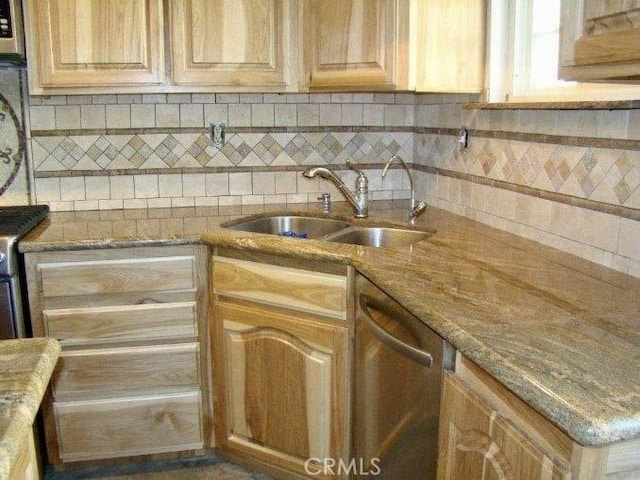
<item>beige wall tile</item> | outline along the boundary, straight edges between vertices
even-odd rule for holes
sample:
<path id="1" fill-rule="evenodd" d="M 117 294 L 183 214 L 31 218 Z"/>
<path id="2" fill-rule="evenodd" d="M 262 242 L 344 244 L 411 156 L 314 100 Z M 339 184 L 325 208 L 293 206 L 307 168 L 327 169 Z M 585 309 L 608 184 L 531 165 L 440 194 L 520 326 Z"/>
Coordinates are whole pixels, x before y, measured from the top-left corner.
<path id="1" fill-rule="evenodd" d="M 635 260 L 640 261 L 640 221 L 622 218 L 620 220 L 620 232 L 617 249 L 617 253 Z"/>
<path id="2" fill-rule="evenodd" d="M 110 195 L 111 199 L 126 199 L 135 197 L 134 182 L 134 177 L 129 175 L 123 176 L 109 176 L 110 186 Z"/>
<path id="3" fill-rule="evenodd" d="M 51 106 L 31 106 L 29 110 L 31 129 L 34 130 L 52 130 L 56 128 L 56 124 L 55 107 Z"/>
<path id="4" fill-rule="evenodd" d="M 153 198 L 159 196 L 158 175 L 153 174 L 149 175 L 133 175 L 134 184 L 134 188 L 135 198 L 139 199 L 142 198 Z"/>
<path id="5" fill-rule="evenodd" d="M 229 195 L 229 173 L 213 173 L 211 174 L 206 174 L 205 177 L 206 194 L 209 196 L 224 196 Z"/>
<path id="6" fill-rule="evenodd" d="M 86 197 L 87 200 L 93 200 L 110 199 L 110 181 L 109 177 L 103 176 L 98 177 L 86 177 L 85 181 Z"/>
<path id="7" fill-rule="evenodd" d="M 318 126 L 320 123 L 319 104 L 297 104 L 298 116 L 298 126 Z"/>
<path id="8" fill-rule="evenodd" d="M 215 122 L 222 122 L 226 124 L 230 123 L 229 122 L 228 117 L 228 104 L 205 104 L 204 107 L 204 121 L 205 125 Z"/>
<path id="9" fill-rule="evenodd" d="M 319 104 L 319 124 L 322 126 L 334 126 L 342 124 L 341 109 L 341 105 L 337 104 Z"/>
<path id="10" fill-rule="evenodd" d="M 229 173 L 229 191 L 230 195 L 252 195 L 252 174 L 248 172 L 244 173 Z"/>
<path id="11" fill-rule="evenodd" d="M 56 106 L 55 109 L 56 125 L 56 129 L 78 129 L 81 127 L 80 118 L 80 107 L 77 105 L 67 106 L 66 104 L 61 106 Z"/>
<path id="12" fill-rule="evenodd" d="M 156 112 L 156 127 L 166 127 L 175 128 L 180 126 L 180 106 L 177 104 L 160 104 L 155 106 Z"/>
<path id="13" fill-rule="evenodd" d="M 106 128 L 106 120 L 105 105 L 83 105 L 80 107 L 81 117 L 81 128 L 92 129 L 102 129 Z"/>
<path id="14" fill-rule="evenodd" d="M 85 177 L 64 177 L 60 179 L 60 188 L 61 200 L 63 201 L 86 200 Z"/>
<path id="15" fill-rule="evenodd" d="M 275 172 L 275 193 L 280 194 L 297 193 L 298 172 Z"/>
<path id="16" fill-rule="evenodd" d="M 107 128 L 131 128 L 131 114 L 129 105 L 106 105 L 106 124 Z"/>
<path id="17" fill-rule="evenodd" d="M 36 198 L 38 202 L 43 202 L 60 201 L 60 178 L 36 178 L 35 180 Z"/>
<path id="18" fill-rule="evenodd" d="M 205 174 L 186 174 L 186 173 L 182 175 L 182 187 L 183 195 L 187 196 L 196 197 L 203 197 L 207 195 L 206 188 L 206 179 Z"/>
<path id="19" fill-rule="evenodd" d="M 252 126 L 274 126 L 274 104 L 253 104 L 251 107 L 251 118 Z"/>
<path id="20" fill-rule="evenodd" d="M 228 104 L 228 117 L 229 125 L 234 127 L 241 126 L 251 126 L 251 105 L 245 104 Z"/>
<path id="21" fill-rule="evenodd" d="M 131 106 L 131 127 L 136 128 L 155 127 L 155 105 L 143 104 L 135 104 Z"/>
<path id="22" fill-rule="evenodd" d="M 274 121 L 276 126 L 297 126 L 297 104 L 275 104 L 275 114 Z"/>
<path id="23" fill-rule="evenodd" d="M 270 194 L 276 194 L 275 183 L 275 173 L 271 172 L 253 172 L 252 175 L 253 193 L 261 195 Z"/>
<path id="24" fill-rule="evenodd" d="M 158 197 L 178 197 L 183 195 L 182 180 L 181 175 L 177 174 L 172 174 L 162 175 L 162 174 L 158 176 Z"/>
<path id="25" fill-rule="evenodd" d="M 122 209 L 124 201 L 121 199 L 112 199 L 110 200 L 100 200 L 98 201 L 100 210 Z"/>
<path id="26" fill-rule="evenodd" d="M 343 104 L 342 107 L 342 125 L 353 126 L 358 126 L 363 125 L 363 104 Z"/>
<path id="27" fill-rule="evenodd" d="M 204 126 L 204 108 L 202 104 L 180 104 L 180 127 L 200 127 Z"/>

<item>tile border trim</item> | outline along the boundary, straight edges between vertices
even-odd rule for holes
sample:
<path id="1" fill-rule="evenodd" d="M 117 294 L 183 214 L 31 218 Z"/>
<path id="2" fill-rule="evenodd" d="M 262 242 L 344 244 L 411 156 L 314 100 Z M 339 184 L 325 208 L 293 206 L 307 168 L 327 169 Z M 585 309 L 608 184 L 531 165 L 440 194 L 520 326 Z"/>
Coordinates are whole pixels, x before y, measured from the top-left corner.
<path id="1" fill-rule="evenodd" d="M 471 174 L 448 170 L 430 166 L 413 164 L 412 168 L 418 171 L 432 174 L 445 176 L 474 183 L 510 191 L 555 202 L 587 209 L 634 220 L 640 221 L 640 209 L 637 209 L 609 204 L 558 193 L 515 184 L 500 180 L 483 177 Z"/>
<path id="2" fill-rule="evenodd" d="M 631 150 L 640 151 L 640 140 L 593 137 L 569 136 L 495 130 L 486 130 L 470 129 L 469 134 L 471 139 L 475 137 L 571 146 Z M 460 130 L 456 128 L 383 126 L 299 126 L 295 127 L 227 127 L 227 134 L 234 134 L 251 133 L 258 134 L 281 133 L 328 133 L 339 132 L 378 133 L 382 132 L 399 133 L 431 134 L 457 136 Z M 99 135 L 134 135 L 157 134 L 208 134 L 208 127 L 178 127 L 172 128 L 154 127 L 152 128 L 83 129 L 49 130 L 31 130 L 31 137 L 49 137 Z"/>

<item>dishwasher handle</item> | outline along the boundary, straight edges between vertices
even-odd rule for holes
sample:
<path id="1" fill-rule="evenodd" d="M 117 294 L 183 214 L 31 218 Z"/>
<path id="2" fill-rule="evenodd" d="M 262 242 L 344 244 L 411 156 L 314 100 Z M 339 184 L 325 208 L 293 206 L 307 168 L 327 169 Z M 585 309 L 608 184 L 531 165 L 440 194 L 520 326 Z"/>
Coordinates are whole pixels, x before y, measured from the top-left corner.
<path id="1" fill-rule="evenodd" d="M 366 295 L 360 293 L 359 300 L 363 320 L 373 335 L 380 341 L 397 352 L 411 359 L 416 362 L 429 368 L 433 367 L 433 358 L 431 354 L 423 350 L 414 347 L 403 342 L 391 334 L 376 322 L 369 310 L 370 306 L 375 309 L 386 315 L 392 316 L 379 306 L 379 304 Z"/>

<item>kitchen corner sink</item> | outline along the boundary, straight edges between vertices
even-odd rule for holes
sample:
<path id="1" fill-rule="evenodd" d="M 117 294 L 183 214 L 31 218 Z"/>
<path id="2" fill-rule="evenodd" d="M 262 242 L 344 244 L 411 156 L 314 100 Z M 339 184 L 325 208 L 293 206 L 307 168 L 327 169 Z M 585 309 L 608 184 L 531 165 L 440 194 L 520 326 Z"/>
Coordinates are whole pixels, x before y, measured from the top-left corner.
<path id="1" fill-rule="evenodd" d="M 317 239 L 351 226 L 348 222 L 333 219 L 316 217 L 296 216 L 269 216 L 261 218 L 229 222 L 221 226 L 229 229 L 248 232 L 268 234 L 300 238 L 310 238 Z"/>
<path id="2" fill-rule="evenodd" d="M 405 247 L 427 238 L 433 233 L 421 231 L 386 227 L 352 227 L 327 236 L 325 239 L 329 241 L 343 243 L 373 247 Z"/>
<path id="3" fill-rule="evenodd" d="M 300 216 L 267 216 L 263 217 L 236 220 L 225 223 L 222 227 L 233 230 L 298 238 L 320 239 L 332 242 L 365 246 L 370 247 L 405 247 L 427 238 L 433 234 L 432 232 L 391 227 L 377 227 L 355 226 L 346 221 L 320 217 Z"/>

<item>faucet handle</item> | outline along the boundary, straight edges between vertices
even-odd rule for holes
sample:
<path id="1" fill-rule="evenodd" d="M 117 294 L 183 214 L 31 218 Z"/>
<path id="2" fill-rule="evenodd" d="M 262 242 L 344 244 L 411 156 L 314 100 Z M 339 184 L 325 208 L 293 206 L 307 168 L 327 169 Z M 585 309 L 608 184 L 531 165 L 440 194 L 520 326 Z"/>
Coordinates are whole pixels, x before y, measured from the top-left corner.
<path id="1" fill-rule="evenodd" d="M 364 171 L 363 171 L 359 169 L 349 160 L 346 161 L 346 166 L 350 169 L 356 172 L 360 176 L 365 176 Z"/>

